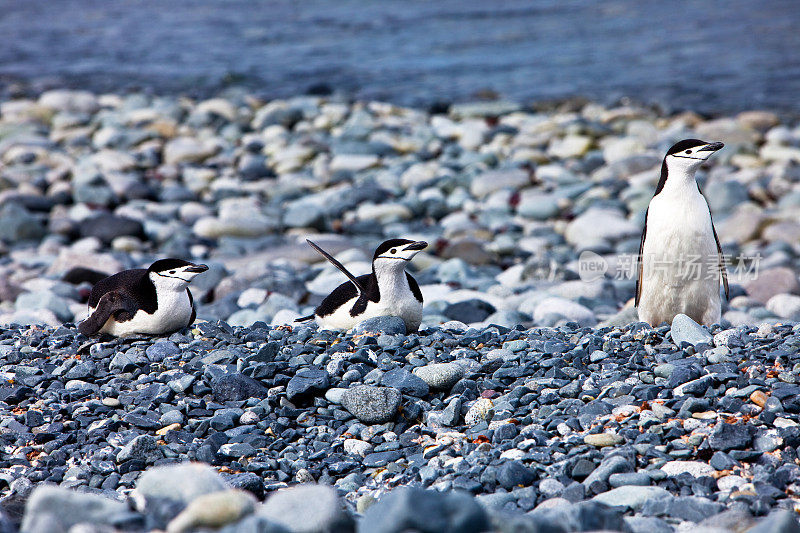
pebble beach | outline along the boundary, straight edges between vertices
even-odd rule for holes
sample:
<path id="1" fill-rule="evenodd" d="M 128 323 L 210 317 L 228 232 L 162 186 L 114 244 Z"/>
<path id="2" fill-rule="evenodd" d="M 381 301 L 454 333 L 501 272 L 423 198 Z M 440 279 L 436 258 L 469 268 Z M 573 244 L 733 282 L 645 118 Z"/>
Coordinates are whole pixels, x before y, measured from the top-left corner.
<path id="1" fill-rule="evenodd" d="M 0 531 L 87 533 L 120 531 L 331 532 L 541 532 L 798 531 L 800 427 L 800 124 L 795 118 L 758 110 L 720 116 L 668 112 L 626 101 L 615 106 L 577 100 L 533 107 L 500 100 L 434 106 L 423 110 L 321 95 L 266 101 L 235 89 L 210 99 L 54 90 L 0 104 Z M 726 256 L 731 289 L 721 324 L 706 328 L 680 316 L 671 327 L 637 323 L 630 259 L 637 253 L 645 214 L 667 147 L 690 136 L 726 144 L 698 174 Z M 86 339 L 74 326 L 86 316 L 89 284 L 74 281 L 79 266 L 112 273 L 166 257 L 182 257 L 211 267 L 191 285 L 199 316 L 195 325 L 164 338 Z M 357 275 L 369 272 L 373 248 L 393 236 L 430 242 L 409 266 L 425 298 L 423 326 L 413 333 L 390 317 L 367 322 L 348 334 L 294 324 L 345 278 L 304 242 L 312 238 Z"/>

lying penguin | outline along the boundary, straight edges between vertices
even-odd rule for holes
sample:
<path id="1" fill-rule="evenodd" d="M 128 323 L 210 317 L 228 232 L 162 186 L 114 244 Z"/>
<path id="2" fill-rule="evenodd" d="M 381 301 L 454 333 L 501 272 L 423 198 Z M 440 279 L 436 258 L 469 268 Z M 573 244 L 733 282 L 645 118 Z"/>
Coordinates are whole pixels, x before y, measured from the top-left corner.
<path id="1" fill-rule="evenodd" d="M 206 265 L 192 263 L 178 259 L 163 259 L 154 262 L 149 268 L 126 270 L 99 280 L 91 291 L 88 303 L 90 316 L 78 326 L 79 331 L 86 336 L 103 333 L 115 336 L 124 336 L 136 334 L 148 334 L 159 335 L 173 332 L 189 325 L 195 320 L 196 314 L 191 293 L 187 287 L 195 276 L 209 269 Z"/>
<path id="2" fill-rule="evenodd" d="M 668 151 L 662 163 L 661 177 L 647 211 L 639 252 L 639 266 L 635 302 L 640 320 L 655 326 L 663 322 L 671 323 L 678 313 L 686 314 L 698 323 L 708 325 L 719 322 L 721 317 L 720 280 L 727 298 L 729 294 L 728 281 L 721 248 L 708 205 L 696 182 L 695 173 L 702 163 L 724 146 L 721 142 L 706 142 L 695 139 L 686 139 L 675 144 Z"/>
<path id="3" fill-rule="evenodd" d="M 421 322 L 423 298 L 418 284 L 414 278 L 405 271 L 405 266 L 418 252 L 427 247 L 427 243 L 423 241 L 412 241 L 404 239 L 390 239 L 378 246 L 373 256 L 371 273 L 356 277 L 351 273 L 338 261 L 311 241 L 307 240 L 310 245 L 347 276 L 350 281 L 343 283 L 331 292 L 316 309 L 314 314 L 297 319 L 298 322 L 316 319 L 317 324 L 323 329 L 348 330 L 363 320 L 379 316 L 398 316 L 404 320 L 407 332 L 417 331 Z"/>

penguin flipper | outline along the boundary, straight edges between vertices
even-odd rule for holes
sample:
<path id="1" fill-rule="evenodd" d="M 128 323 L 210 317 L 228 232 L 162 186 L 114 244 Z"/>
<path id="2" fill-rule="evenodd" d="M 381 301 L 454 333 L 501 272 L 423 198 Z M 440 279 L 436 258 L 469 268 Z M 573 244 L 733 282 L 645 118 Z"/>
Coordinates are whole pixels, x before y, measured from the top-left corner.
<path id="1" fill-rule="evenodd" d="M 643 275 L 643 248 L 647 231 L 647 218 L 649 211 L 649 206 L 645 216 L 645 222 L 642 234 L 638 255 L 638 273 L 636 285 L 635 300 L 635 306 L 638 307 L 639 305 L 642 289 Z"/>
<path id="2" fill-rule="evenodd" d="M 94 312 L 85 320 L 79 324 L 78 328 L 79 332 L 87 336 L 93 335 L 100 331 L 110 317 L 114 316 L 117 321 L 123 322 L 131 319 L 135 313 L 136 303 L 125 295 L 117 291 L 110 291 L 102 296 L 98 302 Z"/>
<path id="3" fill-rule="evenodd" d="M 365 292 L 364 288 L 355 276 L 351 273 L 337 260 L 313 242 L 306 238 L 307 243 L 324 257 L 332 264 L 338 268 L 343 273 L 344 273 L 357 289 L 360 296 Z"/>
<path id="4" fill-rule="evenodd" d="M 197 314 L 196 309 L 194 304 L 194 300 L 191 292 L 187 287 L 186 291 L 189 299 L 190 305 L 192 309 L 189 321 L 187 325 L 188 326 L 192 325 L 194 322 L 196 318 Z"/>
<path id="5" fill-rule="evenodd" d="M 712 229 L 716 244 L 718 253 L 718 258 L 719 266 L 722 277 L 724 292 L 727 300 L 731 299 L 730 298 L 729 293 L 729 285 L 725 261 L 718 236 L 712 221 Z"/>
<path id="6" fill-rule="evenodd" d="M 406 272 L 408 283 L 413 295 L 421 304 L 423 301 L 423 297 L 417 281 L 415 279 L 412 275 Z"/>
<path id="7" fill-rule="evenodd" d="M 315 318 L 315 315 L 313 314 L 295 319 L 294 322 L 305 322 L 311 320 Z"/>

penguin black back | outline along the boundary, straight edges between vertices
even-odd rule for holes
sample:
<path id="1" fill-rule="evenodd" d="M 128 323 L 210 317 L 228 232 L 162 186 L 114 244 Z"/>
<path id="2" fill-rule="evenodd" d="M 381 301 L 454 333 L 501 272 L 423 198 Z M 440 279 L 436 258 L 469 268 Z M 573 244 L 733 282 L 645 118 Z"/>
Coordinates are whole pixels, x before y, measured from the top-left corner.
<path id="1" fill-rule="evenodd" d="M 151 314 L 157 309 L 157 296 L 155 287 L 149 277 L 149 269 L 133 269 L 123 271 L 100 280 L 92 289 L 88 303 L 89 307 L 95 308 L 104 294 L 112 291 L 116 291 L 124 294 L 136 303 L 136 308 Z"/>

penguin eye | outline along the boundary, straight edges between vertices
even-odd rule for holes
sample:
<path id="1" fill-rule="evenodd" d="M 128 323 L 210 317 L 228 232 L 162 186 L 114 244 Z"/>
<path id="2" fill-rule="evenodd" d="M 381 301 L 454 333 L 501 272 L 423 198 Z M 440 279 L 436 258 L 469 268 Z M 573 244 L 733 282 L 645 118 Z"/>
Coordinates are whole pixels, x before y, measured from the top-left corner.
<path id="1" fill-rule="evenodd" d="M 686 154 L 691 154 L 692 152 L 692 150 L 690 149 L 686 151 Z"/>
<path id="2" fill-rule="evenodd" d="M 171 270 L 170 272 L 169 270 L 169 274 L 175 274 L 176 271 L 175 270 Z"/>
<path id="3" fill-rule="evenodd" d="M 395 254 L 396 253 L 396 249 L 394 248 L 390 250 L 391 255 L 392 254 Z"/>

